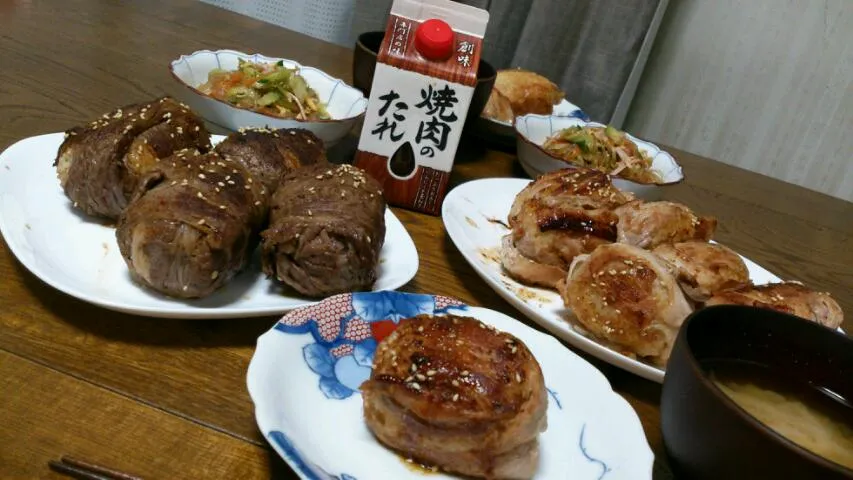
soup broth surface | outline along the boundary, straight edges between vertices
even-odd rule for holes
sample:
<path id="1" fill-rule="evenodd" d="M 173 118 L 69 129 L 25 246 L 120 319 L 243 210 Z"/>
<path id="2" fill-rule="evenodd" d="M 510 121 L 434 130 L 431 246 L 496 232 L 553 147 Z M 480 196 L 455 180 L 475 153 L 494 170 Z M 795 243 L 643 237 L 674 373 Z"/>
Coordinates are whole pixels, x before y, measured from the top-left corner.
<path id="1" fill-rule="evenodd" d="M 744 410 L 777 433 L 804 448 L 837 464 L 853 469 L 853 410 L 848 400 L 836 394 L 818 389 L 807 383 L 798 381 L 785 374 L 760 365 L 743 362 L 725 361 L 716 361 L 705 364 L 715 385 Z"/>

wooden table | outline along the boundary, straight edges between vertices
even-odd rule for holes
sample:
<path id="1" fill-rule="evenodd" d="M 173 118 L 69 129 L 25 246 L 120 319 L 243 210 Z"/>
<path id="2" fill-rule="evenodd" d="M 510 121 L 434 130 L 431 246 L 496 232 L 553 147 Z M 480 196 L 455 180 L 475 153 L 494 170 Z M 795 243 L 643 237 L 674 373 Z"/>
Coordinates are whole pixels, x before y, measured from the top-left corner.
<path id="1" fill-rule="evenodd" d="M 205 321 L 179 321 L 135 317 L 97 308 L 55 291 L 33 276 L 14 259 L 4 242 L 0 247 L 0 478 L 52 477 L 45 462 L 62 454 L 72 454 L 151 478 L 242 478 L 295 477 L 257 432 L 244 375 L 258 336 L 271 327 L 276 318 Z M 123 104 L 141 101 L 175 90 L 166 65 L 178 55 L 205 48 L 233 48 L 295 59 L 348 80 L 353 52 L 191 0 L 134 2 L 67 0 L 0 0 L 0 150 L 24 137 L 63 130 Z M 849 314 L 845 327 L 853 329 L 853 204 L 672 149 L 685 167 L 687 182 L 667 190 L 667 196 L 720 219 L 717 238 L 785 278 L 795 278 L 831 292 Z M 404 290 L 449 295 L 520 318 L 519 314 L 480 280 L 448 239 L 438 218 L 396 209 L 414 239 L 421 257 L 419 273 Z M 657 457 L 656 478 L 669 478 L 659 427 L 660 386 L 590 358 L 637 411 Z M 465 140 L 453 178 L 455 184 L 483 176 L 522 176 L 512 155 L 485 149 L 479 142 Z"/>

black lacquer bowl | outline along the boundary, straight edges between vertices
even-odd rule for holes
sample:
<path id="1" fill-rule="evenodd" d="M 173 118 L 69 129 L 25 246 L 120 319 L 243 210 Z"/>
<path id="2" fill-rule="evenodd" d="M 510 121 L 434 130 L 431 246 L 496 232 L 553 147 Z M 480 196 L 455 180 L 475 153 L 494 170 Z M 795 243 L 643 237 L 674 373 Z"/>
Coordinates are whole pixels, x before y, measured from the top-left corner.
<path id="1" fill-rule="evenodd" d="M 661 402 L 662 431 L 666 449 L 678 478 L 711 479 L 853 479 L 853 471 L 831 462 L 796 445 L 767 427 L 738 406 L 711 381 L 709 366 L 732 361 L 761 366 L 777 381 L 809 385 L 819 392 L 830 391 L 848 400 L 853 399 L 853 340 L 844 334 L 784 313 L 750 307 L 716 306 L 697 311 L 682 326 L 667 367 Z"/>

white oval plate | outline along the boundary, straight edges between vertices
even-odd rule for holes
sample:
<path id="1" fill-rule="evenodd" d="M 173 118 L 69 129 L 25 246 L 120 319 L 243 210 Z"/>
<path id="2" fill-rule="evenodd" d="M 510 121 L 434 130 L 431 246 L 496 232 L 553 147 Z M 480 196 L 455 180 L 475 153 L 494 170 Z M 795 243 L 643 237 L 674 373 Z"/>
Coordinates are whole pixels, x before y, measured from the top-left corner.
<path id="1" fill-rule="evenodd" d="M 178 318 L 222 318 L 273 315 L 316 302 L 316 300 L 282 295 L 280 287 L 261 272 L 259 257 L 256 253 L 251 264 L 227 285 L 208 297 L 195 300 L 172 299 L 143 288 L 132 281 L 115 239 L 115 230 L 75 210 L 61 189 L 53 163 L 58 148 L 63 140 L 62 132 L 23 139 L 0 154 L 0 231 L 11 251 L 28 270 L 52 287 L 85 301 L 111 309 L 144 316 Z M 387 209 L 385 243 L 381 252 L 376 290 L 395 289 L 405 284 L 414 277 L 418 268 L 418 254 L 412 239 L 398 219 Z M 225 137 L 213 135 L 213 144 Z"/>
<path id="2" fill-rule="evenodd" d="M 547 417 L 548 429 L 540 435 L 540 464 L 535 479 L 615 480 L 619 479 L 650 480 L 654 458 L 636 413 L 624 399 L 613 391 L 602 373 L 554 339 L 496 311 L 464 305 L 448 297 L 391 292 L 337 295 L 313 306 L 291 312 L 260 338 L 247 372 L 248 390 L 254 403 L 256 420 L 263 435 L 303 480 L 367 480 L 444 479 L 455 477 L 437 473 L 428 475 L 411 469 L 401 457 L 378 443 L 364 424 L 359 385 L 370 376 L 376 342 L 371 325 L 381 322 L 387 325 L 418 314 L 441 314 L 449 312 L 472 317 L 516 336 L 526 344 L 541 365 L 549 395 Z"/>
<path id="3" fill-rule="evenodd" d="M 517 152 L 520 164 L 527 174 L 533 178 L 551 171 L 573 167 L 571 164 L 553 156 L 542 148 L 547 138 L 564 129 L 575 126 L 605 127 L 601 123 L 586 121 L 579 118 L 530 114 L 516 118 L 515 129 L 517 136 Z M 647 200 L 657 199 L 660 195 L 660 186 L 677 184 L 684 179 L 682 168 L 671 155 L 654 144 L 634 137 L 626 132 L 627 137 L 644 153 L 652 159 L 652 168 L 663 180 L 658 184 L 642 184 L 614 176 L 613 183 L 618 188 L 632 192 Z"/>
<path id="4" fill-rule="evenodd" d="M 232 50 L 202 50 L 181 57 L 171 62 L 170 70 L 175 79 L 184 87 L 176 90 L 175 95 L 206 120 L 231 130 L 237 130 L 242 127 L 301 128 L 310 130 L 323 140 L 327 148 L 337 142 L 351 130 L 356 120 L 366 112 L 367 101 L 362 92 L 314 67 L 303 66 L 293 60 L 271 57 L 259 54 L 248 54 Z M 331 120 L 306 121 L 280 118 L 237 107 L 201 93 L 197 88 L 208 80 L 208 73 L 215 68 L 236 71 L 239 59 L 260 63 L 274 63 L 282 60 L 286 68 L 298 68 L 310 87 L 316 91 L 321 102 L 325 103 Z"/>
<path id="5" fill-rule="evenodd" d="M 442 218 L 448 235 L 471 266 L 492 288 L 510 303 L 534 321 L 568 343 L 602 360 L 647 379 L 662 383 L 665 373 L 662 369 L 626 356 L 598 343 L 575 330 L 569 321 L 571 313 L 564 305 L 558 293 L 552 290 L 526 286 L 514 280 L 502 271 L 499 256 L 501 238 L 510 231 L 499 222 L 505 222 L 515 197 L 531 181 L 522 179 L 506 178 L 492 178 L 467 182 L 455 188 L 446 196 L 442 210 Z M 751 280 L 757 284 L 782 281 L 778 277 L 747 258 L 742 257 L 749 271 Z"/>

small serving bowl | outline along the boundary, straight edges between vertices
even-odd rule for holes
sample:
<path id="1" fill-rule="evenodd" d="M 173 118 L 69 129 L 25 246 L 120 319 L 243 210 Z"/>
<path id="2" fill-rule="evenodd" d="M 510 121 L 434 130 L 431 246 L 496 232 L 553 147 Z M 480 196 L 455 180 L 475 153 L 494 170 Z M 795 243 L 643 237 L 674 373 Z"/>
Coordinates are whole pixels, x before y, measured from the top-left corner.
<path id="1" fill-rule="evenodd" d="M 805 382 L 833 392 L 849 400 L 853 398 L 853 339 L 815 323 L 776 311 L 738 306 L 716 306 L 700 310 L 690 316 L 681 328 L 668 364 L 661 399 L 661 424 L 664 442 L 674 470 L 679 477 L 698 479 L 777 478 L 830 480 L 853 478 L 853 471 L 831 462 L 789 441 L 766 426 L 738 406 L 712 382 L 708 368 L 710 362 L 735 361 L 764 365 L 780 381 Z"/>
<path id="2" fill-rule="evenodd" d="M 208 121 L 231 130 L 237 130 L 244 127 L 293 128 L 307 129 L 322 139 L 327 147 L 333 145 L 350 131 L 358 118 L 366 112 L 367 100 L 360 91 L 318 69 L 301 65 L 295 61 L 256 54 L 248 54 L 232 50 L 201 50 L 181 57 L 171 62 L 170 69 L 173 76 L 183 87 L 175 91 L 175 96 Z M 281 118 L 238 107 L 204 94 L 197 88 L 207 81 L 209 72 L 214 69 L 236 70 L 240 59 L 263 63 L 274 63 L 280 61 L 288 68 L 297 68 L 310 87 L 317 92 L 319 99 L 325 104 L 331 119 L 310 121 Z"/>
<path id="3" fill-rule="evenodd" d="M 543 146 L 547 138 L 561 130 L 574 126 L 606 126 L 600 123 L 592 122 L 573 116 L 528 114 L 516 118 L 515 125 L 517 153 L 521 165 L 525 172 L 533 178 L 551 171 L 573 167 L 573 165 L 546 151 Z M 662 182 L 655 184 L 643 184 L 622 178 L 617 175 L 613 177 L 613 184 L 619 189 L 632 192 L 639 198 L 646 200 L 658 200 L 662 192 L 660 187 L 680 183 L 684 177 L 682 168 L 672 156 L 655 145 L 626 133 L 629 139 L 635 143 L 639 149 L 652 158 L 652 168 L 662 178 Z"/>
<path id="4" fill-rule="evenodd" d="M 373 81 L 377 60 L 378 52 L 385 35 L 385 31 L 371 31 L 359 35 L 354 49 L 353 68 L 353 85 L 362 91 L 364 95 L 369 96 Z M 481 59 L 478 67 L 477 82 L 466 118 L 470 120 L 479 116 L 487 102 L 496 78 L 497 72 L 487 61 Z"/>

